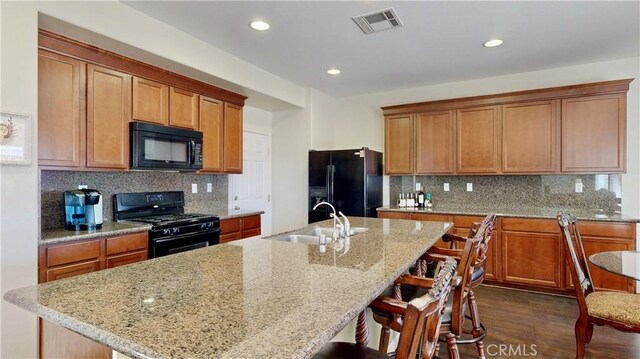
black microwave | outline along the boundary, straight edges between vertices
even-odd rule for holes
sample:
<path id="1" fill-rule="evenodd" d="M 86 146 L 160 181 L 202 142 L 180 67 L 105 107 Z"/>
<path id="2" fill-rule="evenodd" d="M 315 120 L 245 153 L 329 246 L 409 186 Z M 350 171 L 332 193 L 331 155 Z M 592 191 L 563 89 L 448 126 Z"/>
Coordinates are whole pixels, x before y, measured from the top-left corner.
<path id="1" fill-rule="evenodd" d="M 184 171 L 195 171 L 202 168 L 202 148 L 203 136 L 202 132 L 157 125 L 140 122 L 130 122 L 130 168 L 136 170 L 161 170 Z"/>

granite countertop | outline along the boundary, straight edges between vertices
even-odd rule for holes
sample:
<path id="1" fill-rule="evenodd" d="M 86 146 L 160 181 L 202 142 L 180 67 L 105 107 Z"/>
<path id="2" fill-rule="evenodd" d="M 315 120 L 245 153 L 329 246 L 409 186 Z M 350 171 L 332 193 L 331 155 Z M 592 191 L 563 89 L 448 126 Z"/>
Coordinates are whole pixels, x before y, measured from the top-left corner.
<path id="1" fill-rule="evenodd" d="M 110 222 L 104 222 L 101 229 L 93 231 L 75 231 L 60 229 L 43 230 L 38 243 L 41 245 L 53 244 L 72 241 L 119 235 L 123 234 L 147 231 L 152 227 L 148 224 L 130 222 Z"/>
<path id="2" fill-rule="evenodd" d="M 549 219 L 556 219 L 558 211 L 562 210 L 574 216 L 579 220 L 639 223 L 640 219 L 618 214 L 610 214 L 580 211 L 574 211 L 558 208 L 488 208 L 484 209 L 455 207 L 449 206 L 436 206 L 431 210 L 411 208 L 399 208 L 394 206 L 377 208 L 377 211 L 387 211 L 413 213 L 452 214 L 450 215 L 471 215 L 484 216 L 488 214 L 490 209 L 499 216 L 504 217 L 536 218 Z"/>
<path id="3" fill-rule="evenodd" d="M 181 253 L 11 291 L 4 295 L 4 299 L 44 318 L 134 358 L 309 358 L 334 336 L 444 234 L 453 224 L 438 222 L 422 222 L 355 217 L 351 219 L 353 227 L 368 227 L 368 231 L 351 237 L 348 251 L 336 251 L 331 243 L 323 254 L 318 245 L 296 243 L 260 238 L 251 238 Z M 330 220 L 319 223 L 328 226 L 332 224 Z"/>
<path id="4" fill-rule="evenodd" d="M 263 211 L 256 211 L 240 210 L 228 209 L 224 212 L 219 212 L 215 214 L 217 216 L 222 220 L 228 219 L 245 217 L 255 215 L 262 214 L 265 212 Z"/>

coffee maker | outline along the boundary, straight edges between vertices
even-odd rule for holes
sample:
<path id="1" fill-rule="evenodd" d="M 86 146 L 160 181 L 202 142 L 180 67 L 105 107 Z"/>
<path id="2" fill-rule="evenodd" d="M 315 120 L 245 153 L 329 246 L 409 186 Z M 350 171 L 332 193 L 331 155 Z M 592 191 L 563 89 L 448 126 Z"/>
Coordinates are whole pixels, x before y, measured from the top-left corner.
<path id="1" fill-rule="evenodd" d="M 103 220 L 102 196 L 98 190 L 92 189 L 78 189 L 80 190 L 64 191 L 65 213 L 65 229 L 78 231 L 81 230 L 93 230 L 102 228 Z"/>

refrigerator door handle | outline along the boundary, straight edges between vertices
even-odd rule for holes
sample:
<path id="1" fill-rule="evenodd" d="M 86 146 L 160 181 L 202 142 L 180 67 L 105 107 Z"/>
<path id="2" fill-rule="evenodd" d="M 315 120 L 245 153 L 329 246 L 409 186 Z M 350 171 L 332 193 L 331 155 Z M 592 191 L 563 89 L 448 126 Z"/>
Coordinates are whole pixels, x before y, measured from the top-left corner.
<path id="1" fill-rule="evenodd" d="M 329 196 L 330 196 L 329 202 L 333 204 L 334 200 L 334 179 L 335 167 L 336 166 L 332 165 L 329 167 L 331 168 L 330 173 L 330 192 Z"/>
<path id="2" fill-rule="evenodd" d="M 331 180 L 330 182 L 331 174 L 331 165 L 327 165 L 326 170 L 326 182 L 327 197 L 326 199 L 329 203 L 331 200 Z"/>

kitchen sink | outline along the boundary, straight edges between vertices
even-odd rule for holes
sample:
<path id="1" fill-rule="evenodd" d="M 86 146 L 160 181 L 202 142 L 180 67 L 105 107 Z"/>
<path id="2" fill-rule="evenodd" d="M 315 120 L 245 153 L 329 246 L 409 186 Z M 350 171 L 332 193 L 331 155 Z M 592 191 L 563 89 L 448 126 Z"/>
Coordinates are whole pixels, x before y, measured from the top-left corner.
<path id="1" fill-rule="evenodd" d="M 274 240 L 283 241 L 294 243 L 315 244 L 319 244 L 319 239 L 320 235 L 324 235 L 327 237 L 327 241 L 331 241 L 333 234 L 333 227 L 315 227 L 300 232 L 284 236 L 280 236 L 269 238 Z M 350 231 L 350 237 L 364 232 L 368 230 L 368 228 L 360 227 L 352 227 Z"/>
<path id="2" fill-rule="evenodd" d="M 317 244 L 319 244 L 319 238 L 318 236 L 299 234 L 293 234 L 285 237 L 275 238 L 274 239 L 282 241 L 285 241 L 293 243 Z"/>
<path id="3" fill-rule="evenodd" d="M 328 237 L 333 237 L 333 227 L 314 227 L 300 233 L 302 234 L 314 236 L 318 236 L 322 234 L 326 235 Z M 368 228 L 360 227 L 351 227 L 349 235 L 352 236 L 362 233 L 368 230 Z"/>

